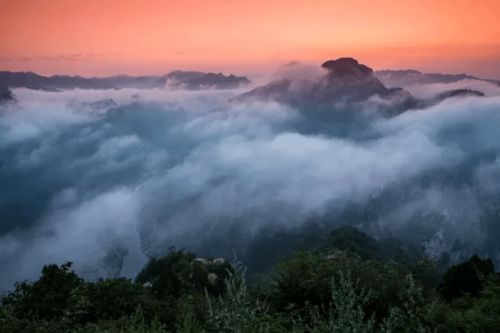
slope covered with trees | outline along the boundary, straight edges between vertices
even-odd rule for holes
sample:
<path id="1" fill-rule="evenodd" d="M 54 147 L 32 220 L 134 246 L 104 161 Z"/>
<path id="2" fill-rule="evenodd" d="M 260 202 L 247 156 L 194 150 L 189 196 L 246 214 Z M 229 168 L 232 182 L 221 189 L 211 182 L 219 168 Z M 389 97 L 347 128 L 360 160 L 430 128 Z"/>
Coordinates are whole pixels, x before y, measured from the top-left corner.
<path id="1" fill-rule="evenodd" d="M 71 268 L 71 263 L 45 265 L 38 280 L 20 282 L 9 292 L 2 296 L 0 311 L 0 332 L 255 332 L 500 332 L 500 280 L 490 260 L 475 256 L 440 273 L 439 263 L 425 258 L 413 258 L 399 251 L 352 228 L 340 228 L 313 244 L 311 235 L 288 235 L 283 243 L 274 242 L 275 255 L 270 255 L 269 263 L 255 268 L 250 283 L 246 281 L 245 271 L 239 263 L 231 263 L 221 258 L 202 258 L 188 252 L 172 249 L 164 257 L 151 260 L 133 280 L 122 278 L 101 280 L 93 282 L 83 280 Z M 254 246 L 254 256 L 264 259 L 257 247 L 272 252 L 272 247 L 266 248 L 266 239 Z"/>

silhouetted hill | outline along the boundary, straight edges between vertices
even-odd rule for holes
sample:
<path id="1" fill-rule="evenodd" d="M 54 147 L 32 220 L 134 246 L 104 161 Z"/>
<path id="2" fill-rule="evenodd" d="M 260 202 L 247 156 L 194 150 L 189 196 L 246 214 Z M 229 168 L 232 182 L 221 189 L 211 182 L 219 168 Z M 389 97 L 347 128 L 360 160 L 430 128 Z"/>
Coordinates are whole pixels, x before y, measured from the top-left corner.
<path id="1" fill-rule="evenodd" d="M 321 67 L 325 69 L 325 73 L 320 79 L 309 80 L 306 76 L 302 81 L 286 77 L 275 81 L 238 96 L 235 100 L 271 100 L 295 106 L 310 105 L 314 104 L 315 106 L 330 105 L 341 102 L 346 103 L 360 102 L 366 100 L 372 96 L 377 95 L 384 99 L 397 99 L 397 103 L 413 105 L 415 100 L 411 94 L 401 89 L 388 89 L 384 85 L 374 74 L 372 69 L 352 58 L 338 58 L 340 59 L 326 61 Z"/>
<path id="2" fill-rule="evenodd" d="M 419 100 L 416 105 L 416 108 L 421 109 L 429 107 L 440 103 L 447 99 L 452 98 L 478 97 L 485 97 L 484 93 L 476 90 L 466 89 L 455 89 L 453 90 L 445 91 L 433 97 Z"/>
<path id="3" fill-rule="evenodd" d="M 0 86 L 15 88 L 26 88 L 40 90 L 52 91 L 72 89 L 111 89 L 134 88 L 145 89 L 169 87 L 194 90 L 205 89 L 233 89 L 247 84 L 250 82 L 246 77 L 230 75 L 226 76 L 221 73 L 187 72 L 179 71 L 175 71 L 165 75 L 157 76 L 133 76 L 123 75 L 107 77 L 92 77 L 88 78 L 79 76 L 57 75 L 47 77 L 31 72 L 18 72 L 0 71 Z"/>
<path id="4" fill-rule="evenodd" d="M 412 83 L 453 82 L 465 79 L 476 79 L 475 77 L 462 74 L 455 75 L 443 74 L 425 74 L 415 71 L 381 71 L 375 72 L 369 67 L 352 58 L 340 58 L 327 61 L 320 66 L 325 70 L 325 74 L 319 78 L 308 78 L 306 73 L 302 78 L 283 77 L 238 96 L 233 100 L 239 101 L 270 100 L 309 110 L 325 107 L 327 110 L 340 104 L 340 109 L 346 109 L 345 106 L 365 101 L 376 95 L 382 102 L 382 110 L 388 114 L 396 114 L 411 109 L 421 109 L 437 104 L 448 98 L 465 97 L 479 97 L 484 96 L 483 92 L 467 89 L 459 89 L 447 91 L 433 97 L 419 100 L 406 90 L 395 86 L 397 82 L 403 86 Z"/>
<path id="5" fill-rule="evenodd" d="M 456 97 L 484 97 L 485 95 L 481 92 L 476 90 L 466 89 L 454 89 L 456 90 L 452 90 L 444 92 L 436 96 L 436 98 L 441 99 L 451 98 Z"/>
<path id="6" fill-rule="evenodd" d="M 452 74 L 430 73 L 424 73 L 414 70 L 382 70 L 378 71 L 375 71 L 375 76 L 385 85 L 389 87 L 398 87 L 416 84 L 443 83 L 450 83 L 468 79 L 474 79 L 479 80 L 479 78 L 465 74 Z"/>
<path id="7" fill-rule="evenodd" d="M 221 73 L 188 72 L 184 71 L 176 71 L 169 73 L 166 77 L 167 86 L 191 90 L 210 89 L 232 89 L 241 87 L 249 84 L 251 82 L 245 77 L 232 75 L 226 76 Z"/>

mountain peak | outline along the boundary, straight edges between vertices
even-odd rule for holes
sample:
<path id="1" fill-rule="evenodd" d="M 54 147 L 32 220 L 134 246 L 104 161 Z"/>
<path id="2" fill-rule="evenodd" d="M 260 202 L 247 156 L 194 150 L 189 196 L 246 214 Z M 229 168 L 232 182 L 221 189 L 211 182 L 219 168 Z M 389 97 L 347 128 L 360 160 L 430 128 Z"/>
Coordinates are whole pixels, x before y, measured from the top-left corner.
<path id="1" fill-rule="evenodd" d="M 408 93 L 401 90 L 391 90 L 386 88 L 381 81 L 376 78 L 372 69 L 365 65 L 361 64 L 354 58 L 345 57 L 323 62 L 322 67 L 328 71 L 323 76 L 310 80 L 304 73 L 304 79 L 293 77 L 284 77 L 279 80 L 273 81 L 264 86 L 258 87 L 253 90 L 241 95 L 236 98 L 238 100 L 252 99 L 273 100 L 294 106 L 309 106 L 332 108 L 339 102 L 346 103 L 351 103 L 364 101 L 372 96 L 377 95 L 384 99 L 389 99 L 396 97 L 403 103 L 413 102 L 413 97 Z"/>
<path id="2" fill-rule="evenodd" d="M 343 57 L 335 60 L 329 60 L 323 63 L 322 67 L 328 70 L 330 76 L 339 77 L 351 76 L 360 77 L 373 76 L 373 70 L 369 67 L 365 65 L 359 63 L 356 59 L 348 57 Z"/>
<path id="3" fill-rule="evenodd" d="M 321 67 L 328 68 L 334 68 L 338 66 L 358 66 L 359 62 L 355 59 L 351 57 L 342 57 L 335 60 L 329 60 L 323 63 Z"/>

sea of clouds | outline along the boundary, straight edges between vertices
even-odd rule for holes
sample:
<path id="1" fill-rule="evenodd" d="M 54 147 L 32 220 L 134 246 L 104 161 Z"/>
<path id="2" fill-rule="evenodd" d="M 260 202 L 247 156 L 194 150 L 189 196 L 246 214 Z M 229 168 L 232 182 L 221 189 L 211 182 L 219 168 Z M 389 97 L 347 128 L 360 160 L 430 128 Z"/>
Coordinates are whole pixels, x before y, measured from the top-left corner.
<path id="1" fill-rule="evenodd" d="M 487 97 L 451 98 L 424 110 L 412 110 L 393 117 L 373 115 L 368 106 L 348 131 L 336 131 L 335 117 L 309 119 L 307 111 L 269 102 L 229 102 L 239 91 L 96 90 L 78 90 L 55 92 L 14 89 L 18 104 L 0 107 L 0 289 L 9 289 L 15 281 L 36 278 L 43 264 L 73 261 L 78 272 L 88 278 L 124 275 L 133 277 L 150 257 L 163 254 L 172 246 L 220 255 L 242 250 L 246 242 L 267 227 L 295 228 L 314 218 L 328 215 L 333 227 L 352 223 L 377 237 L 391 235 L 421 245 L 428 254 L 437 257 L 446 250 L 458 257 L 464 253 L 477 252 L 500 261 L 500 119 L 500 88 L 492 84 L 474 82 L 486 89 Z M 458 87 L 454 84 L 412 87 L 412 93 L 426 96 Z M 201 247 L 214 239 L 223 239 L 220 252 Z"/>

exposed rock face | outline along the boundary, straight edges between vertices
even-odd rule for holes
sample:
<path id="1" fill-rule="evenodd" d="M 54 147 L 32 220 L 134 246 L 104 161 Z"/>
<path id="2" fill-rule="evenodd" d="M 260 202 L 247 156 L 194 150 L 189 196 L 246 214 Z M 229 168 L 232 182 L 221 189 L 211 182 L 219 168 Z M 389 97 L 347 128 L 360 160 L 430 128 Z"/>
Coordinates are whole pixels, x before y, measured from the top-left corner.
<path id="1" fill-rule="evenodd" d="M 354 103 L 364 101 L 371 97 L 376 95 L 383 99 L 396 99 L 398 103 L 402 103 L 406 105 L 412 105 L 416 102 L 411 94 L 401 89 L 387 89 L 381 81 L 376 78 L 372 69 L 352 58 L 340 58 L 326 62 L 321 65 L 325 70 L 325 75 L 319 79 L 311 80 L 306 77 L 302 79 L 284 78 L 270 83 L 239 96 L 234 100 L 272 100 L 294 106 L 299 106 L 331 107 L 338 103 Z"/>
<path id="2" fill-rule="evenodd" d="M 12 102 L 15 102 L 15 99 L 12 93 L 8 88 L 4 87 L 0 87 L 0 104 L 4 104 Z"/>
<path id="3" fill-rule="evenodd" d="M 363 83 L 367 81 L 377 81 L 373 74 L 373 70 L 367 66 L 359 63 L 358 61 L 352 58 L 340 58 L 336 60 L 330 60 L 323 63 L 321 67 L 327 69 L 329 77 L 333 79 L 345 78 L 347 80 L 351 80 L 352 83 Z"/>
<path id="4" fill-rule="evenodd" d="M 372 69 L 364 65 L 358 63 L 358 61 L 352 58 L 340 58 L 340 59 L 328 61 L 322 64 L 323 68 L 327 69 L 328 73 L 325 78 L 327 83 L 324 92 L 324 97 L 331 100 L 340 99 L 351 101 L 362 101 L 374 95 L 378 95 L 382 97 L 389 97 L 393 92 L 386 88 L 375 76 Z"/>
<path id="5" fill-rule="evenodd" d="M 218 89 L 228 89 L 237 88 L 250 82 L 246 77 L 230 75 L 226 76 L 221 73 L 187 72 L 179 71 L 175 71 L 165 75 L 157 76 L 129 76 L 125 75 L 106 77 L 91 77 L 89 78 L 78 76 L 56 75 L 48 77 L 31 72 L 16 72 L 0 71 L 0 86 L 17 88 L 21 87 L 25 88 L 50 91 L 54 91 L 72 89 L 110 89 L 137 88 L 141 89 L 162 88 L 166 85 L 171 87 L 194 90 L 207 88 Z"/>

